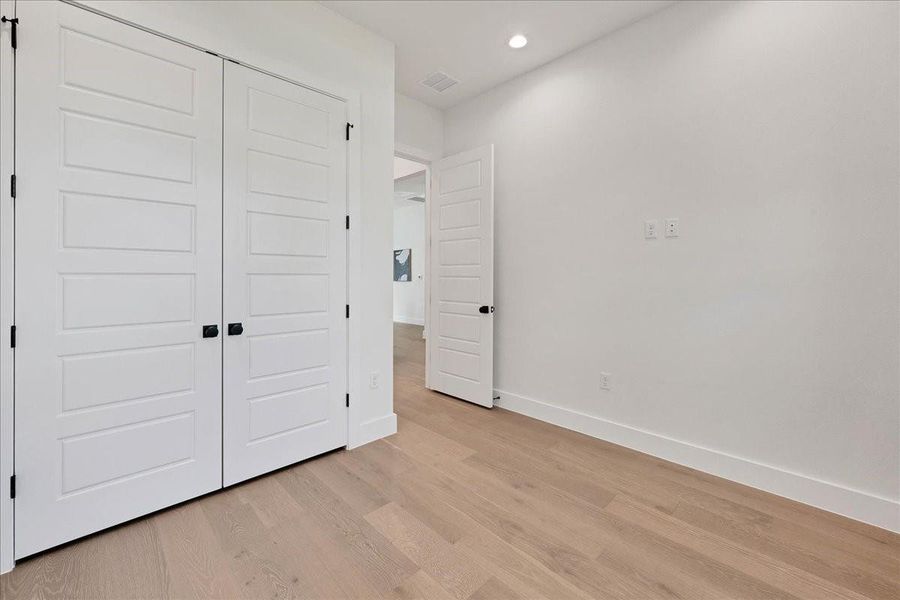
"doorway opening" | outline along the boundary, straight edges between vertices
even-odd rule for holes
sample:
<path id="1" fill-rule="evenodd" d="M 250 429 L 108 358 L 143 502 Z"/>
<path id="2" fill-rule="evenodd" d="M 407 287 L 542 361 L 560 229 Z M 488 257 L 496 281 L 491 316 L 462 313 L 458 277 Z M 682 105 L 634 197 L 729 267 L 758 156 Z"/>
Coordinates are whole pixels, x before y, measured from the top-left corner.
<path id="1" fill-rule="evenodd" d="M 427 289 L 426 273 L 428 261 L 427 242 L 427 223 L 428 166 L 424 163 L 396 155 L 394 162 L 393 237 L 393 297 L 394 367 L 396 384 L 400 387 L 425 388 Z"/>

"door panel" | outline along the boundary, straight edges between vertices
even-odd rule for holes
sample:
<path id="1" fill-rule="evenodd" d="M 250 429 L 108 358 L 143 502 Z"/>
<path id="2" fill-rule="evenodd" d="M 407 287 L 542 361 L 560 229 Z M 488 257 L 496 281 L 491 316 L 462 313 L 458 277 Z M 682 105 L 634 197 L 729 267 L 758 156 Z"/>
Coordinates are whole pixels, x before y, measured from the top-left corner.
<path id="1" fill-rule="evenodd" d="M 242 323 L 243 334 L 225 337 L 224 408 L 224 483 L 229 485 L 347 444 L 347 411 L 345 405 L 347 363 L 346 282 L 346 142 L 343 136 L 347 109 L 342 101 L 232 63 L 225 63 L 225 152 L 224 223 L 225 239 L 224 306 L 226 323 Z"/>
<path id="2" fill-rule="evenodd" d="M 493 403 L 493 146 L 487 146 L 439 160 L 432 168 L 433 177 L 430 234 L 431 245 L 430 316 L 431 330 L 427 339 L 429 363 L 429 385 L 436 390 L 489 408 Z M 478 312 L 481 306 L 489 307 L 487 313 Z"/>
<path id="3" fill-rule="evenodd" d="M 16 201 L 16 319 L 18 338 L 15 358 L 17 487 L 15 553 L 19 558 L 221 487 L 221 338 L 202 339 L 201 325 L 221 323 L 221 59 L 59 2 L 22 2 L 17 9 L 26 26 L 19 29 L 17 105 L 18 197 Z"/>

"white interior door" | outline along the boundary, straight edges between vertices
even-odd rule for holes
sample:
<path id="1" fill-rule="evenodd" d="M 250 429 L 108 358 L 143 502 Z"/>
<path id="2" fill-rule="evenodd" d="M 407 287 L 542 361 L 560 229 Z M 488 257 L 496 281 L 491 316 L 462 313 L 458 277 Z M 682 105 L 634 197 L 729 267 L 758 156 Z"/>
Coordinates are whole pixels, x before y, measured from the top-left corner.
<path id="1" fill-rule="evenodd" d="M 226 324 L 224 372 L 224 481 L 226 486 L 347 444 L 347 319 L 345 313 L 347 293 L 346 252 L 347 176 L 346 107 L 345 102 L 236 64 L 225 63 L 225 221 L 224 311 Z"/>
<path id="2" fill-rule="evenodd" d="M 430 239 L 431 249 L 429 334 L 427 338 L 429 362 L 429 384 L 434 390 L 488 407 L 493 404 L 493 147 L 489 145 L 438 160 L 432 167 L 433 179 L 430 214 Z"/>
<path id="3" fill-rule="evenodd" d="M 16 251 L 15 450 L 17 478 L 15 556 L 19 558 L 221 487 L 221 337 L 202 338 L 202 326 L 221 323 L 221 59 L 60 2 L 20 2 L 17 61 L 17 148 Z"/>

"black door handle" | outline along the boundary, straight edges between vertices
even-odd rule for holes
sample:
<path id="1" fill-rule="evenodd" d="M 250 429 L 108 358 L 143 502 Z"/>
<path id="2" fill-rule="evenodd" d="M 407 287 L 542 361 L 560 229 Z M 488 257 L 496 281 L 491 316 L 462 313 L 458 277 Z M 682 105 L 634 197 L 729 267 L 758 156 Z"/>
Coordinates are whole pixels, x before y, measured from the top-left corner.
<path id="1" fill-rule="evenodd" d="M 202 329 L 202 334 L 203 338 L 216 338 L 219 334 L 218 325 L 204 325 Z"/>
<path id="2" fill-rule="evenodd" d="M 241 335 L 243 332 L 243 328 L 242 323 L 238 322 L 239 323 L 228 323 L 228 335 L 231 336 Z"/>
<path id="3" fill-rule="evenodd" d="M 494 311 L 494 307 L 492 306 L 482 306 L 479 308 L 479 312 L 483 314 L 487 314 L 495 312 Z"/>

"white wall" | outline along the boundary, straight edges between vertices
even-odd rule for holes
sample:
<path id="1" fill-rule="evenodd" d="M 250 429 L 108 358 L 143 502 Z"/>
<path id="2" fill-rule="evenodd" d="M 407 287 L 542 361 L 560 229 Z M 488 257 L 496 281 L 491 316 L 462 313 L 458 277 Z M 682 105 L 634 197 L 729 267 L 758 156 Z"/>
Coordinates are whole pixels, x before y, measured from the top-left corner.
<path id="1" fill-rule="evenodd" d="M 496 156 L 496 326 L 495 379 L 502 405 L 889 528 L 900 529 L 900 338 L 898 213 L 900 187 L 898 3 L 683 2 L 446 112 L 445 154 L 493 142 Z M 680 217 L 681 238 L 644 241 L 643 220 Z M 599 390 L 597 372 L 611 373 L 612 390 Z"/>
<path id="2" fill-rule="evenodd" d="M 397 423 L 393 413 L 391 292 L 393 123 L 394 119 L 394 45 L 315 2 L 240 1 L 220 2 L 194 1 L 90 1 L 84 4 L 160 32 L 236 58 L 254 66 L 325 89 L 337 88 L 354 90 L 360 94 L 361 117 L 353 132 L 361 141 L 361 191 L 362 279 L 358 297 L 362 299 L 361 305 L 352 307 L 354 325 L 361 329 L 361 376 L 366 382 L 371 371 L 381 372 L 379 390 L 360 385 L 351 405 L 351 418 L 361 427 L 356 440 L 373 439 L 394 432 Z"/>
<path id="3" fill-rule="evenodd" d="M 394 249 L 411 248 L 411 262 L 412 278 L 410 282 L 393 282 L 394 294 L 393 321 L 421 325 L 425 325 L 425 297 L 424 278 L 425 256 L 425 203 L 420 201 L 406 201 L 394 205 Z"/>
<path id="4" fill-rule="evenodd" d="M 443 125 L 443 111 L 429 106 L 415 99 L 396 93 L 395 104 L 395 140 L 398 151 L 407 152 L 416 151 L 416 158 L 434 160 L 442 156 L 444 140 Z"/>

